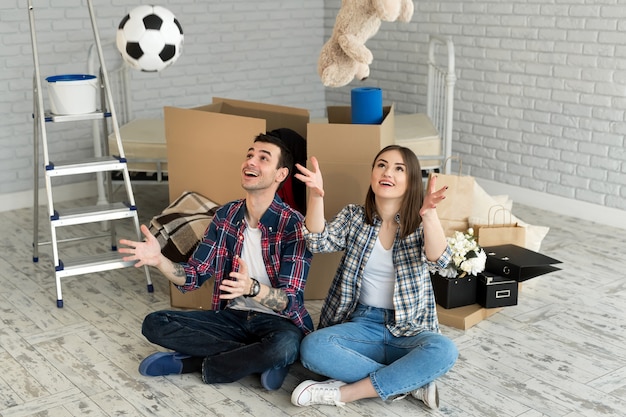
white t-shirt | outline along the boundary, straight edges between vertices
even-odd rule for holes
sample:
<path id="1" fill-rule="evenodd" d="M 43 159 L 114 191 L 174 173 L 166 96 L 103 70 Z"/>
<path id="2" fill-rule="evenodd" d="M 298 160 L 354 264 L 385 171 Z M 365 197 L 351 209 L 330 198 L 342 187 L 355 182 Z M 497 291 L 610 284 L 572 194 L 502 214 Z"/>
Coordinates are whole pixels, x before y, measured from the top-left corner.
<path id="1" fill-rule="evenodd" d="M 393 309 L 393 298 L 395 283 L 395 269 L 393 263 L 393 249 L 386 250 L 377 237 L 374 247 L 363 272 L 359 302 L 369 306 L 388 309 Z"/>
<path id="2" fill-rule="evenodd" d="M 257 228 L 253 228 L 248 224 L 244 231 L 244 239 L 241 257 L 247 264 L 249 276 L 255 278 L 259 283 L 272 287 L 263 261 L 261 243 L 261 230 Z M 275 311 L 259 303 L 251 298 L 243 297 L 239 297 L 229 302 L 229 308 L 249 311 L 249 310 L 278 315 Z"/>

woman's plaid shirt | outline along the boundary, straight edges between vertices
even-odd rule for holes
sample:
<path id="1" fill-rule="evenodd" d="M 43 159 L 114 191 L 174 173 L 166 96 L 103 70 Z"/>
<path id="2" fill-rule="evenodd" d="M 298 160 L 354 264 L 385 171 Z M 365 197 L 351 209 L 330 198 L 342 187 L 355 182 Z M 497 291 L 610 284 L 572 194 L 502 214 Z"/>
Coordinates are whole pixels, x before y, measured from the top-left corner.
<path id="1" fill-rule="evenodd" d="M 373 249 L 382 221 L 377 217 L 372 225 L 366 224 L 364 206 L 351 204 L 343 208 L 334 219 L 327 223 L 323 233 L 312 233 L 305 229 L 305 236 L 309 249 L 314 253 L 319 253 L 343 251 L 343 256 L 321 311 L 320 328 L 344 322 L 355 309 L 359 299 L 363 270 Z M 440 270 L 446 267 L 452 257 L 449 246 L 437 261 L 433 262 L 427 260 L 423 247 L 424 239 L 423 228 L 420 224 L 420 228 L 404 239 L 395 238 L 393 249 L 393 260 L 396 278 L 393 300 L 395 315 L 395 322 L 386 324 L 389 331 L 396 336 L 410 336 L 425 331 L 439 332 L 434 293 L 431 285 L 429 269 Z"/>

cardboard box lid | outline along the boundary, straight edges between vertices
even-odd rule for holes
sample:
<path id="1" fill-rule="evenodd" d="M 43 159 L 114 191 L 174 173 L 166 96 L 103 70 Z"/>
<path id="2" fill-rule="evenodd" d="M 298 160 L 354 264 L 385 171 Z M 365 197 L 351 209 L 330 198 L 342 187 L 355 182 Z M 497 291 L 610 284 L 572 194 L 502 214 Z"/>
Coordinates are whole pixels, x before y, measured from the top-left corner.
<path id="1" fill-rule="evenodd" d="M 561 261 L 520 246 L 512 244 L 483 247 L 487 257 L 485 270 L 489 272 L 519 281 L 524 281 L 542 275 L 559 270 L 561 269 L 552 265 L 555 264 L 560 264 Z"/>
<path id="2" fill-rule="evenodd" d="M 266 120 L 266 130 L 269 131 L 281 128 L 288 128 L 294 130 L 306 139 L 307 131 L 307 125 L 310 119 L 310 115 L 309 111 L 305 109 L 269 104 L 230 99 L 215 97 L 212 99 L 213 107 L 209 106 L 203 106 L 209 111 L 215 111 L 224 114 L 261 119 Z"/>
<path id="3" fill-rule="evenodd" d="M 328 106 L 327 109 L 328 120 L 329 124 L 345 124 L 362 128 L 373 129 L 383 129 L 388 126 L 394 117 L 394 106 L 383 106 L 383 122 L 380 124 L 352 124 L 352 110 L 350 106 Z M 395 122 L 394 122 L 392 127 L 395 130 Z"/>

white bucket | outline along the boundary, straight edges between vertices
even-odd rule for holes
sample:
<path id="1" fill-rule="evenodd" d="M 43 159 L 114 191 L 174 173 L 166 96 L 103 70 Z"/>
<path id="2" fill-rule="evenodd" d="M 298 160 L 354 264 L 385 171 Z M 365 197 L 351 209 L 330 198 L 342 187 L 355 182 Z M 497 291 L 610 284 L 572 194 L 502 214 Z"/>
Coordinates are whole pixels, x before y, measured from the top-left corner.
<path id="1" fill-rule="evenodd" d="M 51 112 L 54 114 L 62 115 L 81 114 L 96 112 L 96 101 L 98 84 L 96 76 L 84 74 L 66 74 L 47 77 L 48 87 L 48 94 L 50 101 Z"/>

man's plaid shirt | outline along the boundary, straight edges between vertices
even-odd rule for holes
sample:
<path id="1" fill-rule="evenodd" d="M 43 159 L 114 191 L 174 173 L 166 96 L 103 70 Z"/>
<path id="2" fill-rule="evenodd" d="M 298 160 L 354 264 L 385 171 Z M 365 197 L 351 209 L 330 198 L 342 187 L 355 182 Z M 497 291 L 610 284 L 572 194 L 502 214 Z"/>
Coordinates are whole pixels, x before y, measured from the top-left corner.
<path id="1" fill-rule="evenodd" d="M 278 313 L 288 318 L 306 334 L 313 331 L 313 322 L 304 305 L 304 288 L 310 266 L 312 255 L 307 248 L 303 235 L 302 215 L 288 206 L 276 195 L 270 206 L 261 218 L 258 226 L 262 234 L 261 241 L 263 260 L 268 275 L 273 287 L 283 289 L 289 300 L 286 310 Z M 226 302 L 219 299 L 221 281 L 228 278 L 229 273 L 233 270 L 233 261 L 236 256 L 241 256 L 246 225 L 244 217 L 245 213 L 245 200 L 237 200 L 218 209 L 202 240 L 188 261 L 182 264 L 187 276 L 186 283 L 178 288 L 184 292 L 197 289 L 213 275 L 215 279 L 211 309 L 216 310 L 225 308 Z"/>

